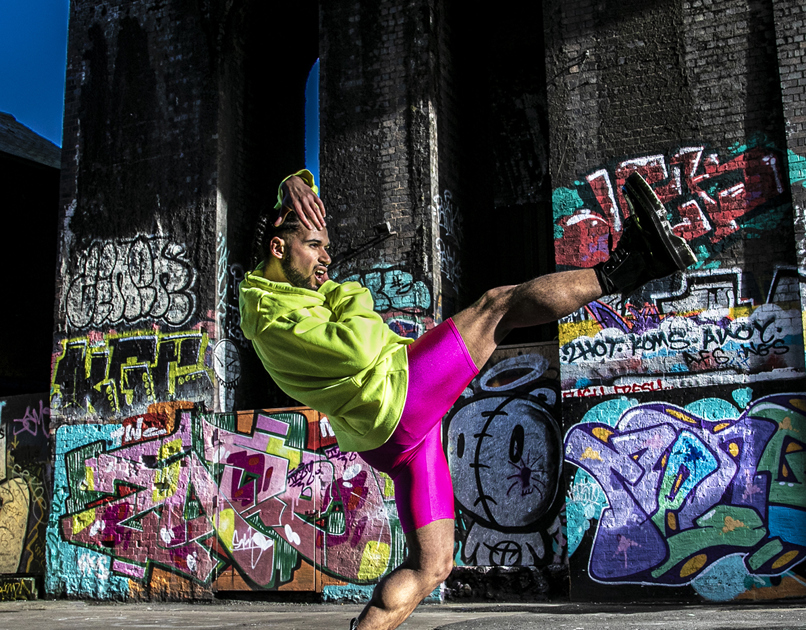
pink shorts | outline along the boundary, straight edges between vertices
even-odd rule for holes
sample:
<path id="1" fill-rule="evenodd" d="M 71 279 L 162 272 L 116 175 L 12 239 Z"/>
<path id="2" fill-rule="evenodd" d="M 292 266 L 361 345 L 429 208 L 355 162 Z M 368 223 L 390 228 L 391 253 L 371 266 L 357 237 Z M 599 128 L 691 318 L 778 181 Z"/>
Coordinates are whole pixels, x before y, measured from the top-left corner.
<path id="1" fill-rule="evenodd" d="M 394 481 L 396 506 L 403 531 L 407 533 L 437 520 L 454 518 L 454 498 L 451 478 L 441 440 L 441 420 L 453 405 L 478 371 L 453 321 L 449 318 L 407 347 L 409 376 L 406 402 L 398 426 L 387 442 L 376 449 L 358 453 L 370 466 L 389 475 Z"/>

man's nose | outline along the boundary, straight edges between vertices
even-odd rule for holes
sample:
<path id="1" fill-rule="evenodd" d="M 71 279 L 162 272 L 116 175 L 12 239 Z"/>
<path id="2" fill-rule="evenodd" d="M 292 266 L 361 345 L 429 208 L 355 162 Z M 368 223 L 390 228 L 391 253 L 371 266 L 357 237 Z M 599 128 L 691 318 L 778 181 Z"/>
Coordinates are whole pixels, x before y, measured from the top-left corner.
<path id="1" fill-rule="evenodd" d="M 329 265 L 331 262 L 331 258 L 329 254 L 326 250 L 322 250 L 322 253 L 319 258 L 320 263 L 324 264 L 325 265 Z"/>

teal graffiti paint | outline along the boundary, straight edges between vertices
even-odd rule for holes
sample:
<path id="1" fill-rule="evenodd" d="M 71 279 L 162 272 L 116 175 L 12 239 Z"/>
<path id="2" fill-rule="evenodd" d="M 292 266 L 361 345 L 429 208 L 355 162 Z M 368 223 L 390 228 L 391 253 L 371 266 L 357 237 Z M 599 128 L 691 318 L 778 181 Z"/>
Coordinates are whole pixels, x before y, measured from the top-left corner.
<path id="1" fill-rule="evenodd" d="M 45 577 L 45 590 L 50 596 L 88 597 L 99 599 L 126 599 L 129 594 L 129 579 L 111 574 L 112 558 L 89 549 L 73 545 L 62 539 L 60 531 L 60 517 L 68 512 L 66 504 L 69 493 L 66 466 L 66 456 L 69 451 L 92 442 L 105 441 L 110 447 L 120 441 L 112 435 L 119 425 L 67 425 L 59 428 L 56 434 L 56 444 L 54 462 L 54 492 L 46 534 L 46 549 L 47 569 Z"/>

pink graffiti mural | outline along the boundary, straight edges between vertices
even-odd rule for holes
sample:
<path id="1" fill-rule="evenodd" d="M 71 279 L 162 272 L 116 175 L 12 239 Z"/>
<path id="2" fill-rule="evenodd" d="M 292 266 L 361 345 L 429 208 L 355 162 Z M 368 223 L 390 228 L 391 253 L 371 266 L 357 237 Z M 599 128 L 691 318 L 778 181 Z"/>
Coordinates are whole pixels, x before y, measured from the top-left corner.
<path id="1" fill-rule="evenodd" d="M 558 264 L 588 268 L 608 258 L 610 241 L 617 243 L 629 212 L 622 188 L 628 176 L 635 171 L 639 172 L 654 189 L 661 201 L 674 211 L 673 230 L 689 241 L 706 236 L 713 244 L 740 230 L 740 220 L 757 207 L 782 195 L 784 190 L 780 160 L 776 152 L 764 147 L 752 148 L 722 163 L 716 154 L 706 154 L 703 146 L 682 148 L 667 159 L 664 155 L 655 155 L 621 161 L 611 172 L 603 168 L 586 176 L 585 180 L 598 204 L 598 209 L 580 208 L 559 218 L 557 225 L 562 228 L 562 236 L 554 241 Z"/>
<path id="2" fill-rule="evenodd" d="M 391 482 L 367 467 L 355 453 L 342 453 L 336 445 L 327 419 L 309 410 L 274 413 L 203 414 L 197 410 L 178 410 L 175 422 L 169 413 L 156 411 L 125 420 L 114 433 L 122 446 L 111 449 L 96 441 L 68 452 L 66 460 L 66 485 L 71 495 L 61 519 L 61 534 L 66 541 L 113 557 L 112 571 L 136 579 L 147 579 L 150 566 L 158 566 L 205 584 L 232 566 L 255 588 L 275 588 L 292 580 L 302 560 L 335 577 L 353 582 L 371 582 L 390 570 L 400 558 L 387 506 L 391 500 Z"/>

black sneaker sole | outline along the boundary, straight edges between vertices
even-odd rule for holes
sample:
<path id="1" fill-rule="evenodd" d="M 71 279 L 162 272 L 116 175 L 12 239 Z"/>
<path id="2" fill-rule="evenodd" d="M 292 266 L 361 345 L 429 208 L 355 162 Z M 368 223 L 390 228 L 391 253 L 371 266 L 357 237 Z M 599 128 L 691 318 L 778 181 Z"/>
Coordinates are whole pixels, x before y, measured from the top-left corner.
<path id="1" fill-rule="evenodd" d="M 658 242 L 677 270 L 682 271 L 691 265 L 697 262 L 697 258 L 684 239 L 674 234 L 669 223 L 666 218 L 666 212 L 665 208 L 649 185 L 639 173 L 633 172 L 625 182 L 624 189 L 626 196 L 642 230 L 651 235 L 653 240 Z"/>

